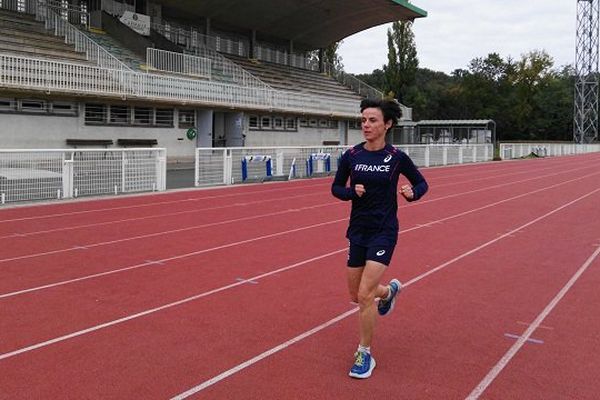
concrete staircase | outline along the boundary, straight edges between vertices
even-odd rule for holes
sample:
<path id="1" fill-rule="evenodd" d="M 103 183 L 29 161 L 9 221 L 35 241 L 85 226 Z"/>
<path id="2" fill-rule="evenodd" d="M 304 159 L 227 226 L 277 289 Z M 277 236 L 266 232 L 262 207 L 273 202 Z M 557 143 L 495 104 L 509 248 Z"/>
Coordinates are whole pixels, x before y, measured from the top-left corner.
<path id="1" fill-rule="evenodd" d="M 0 9 L 0 52 L 12 54 L 23 57 L 30 57 L 72 62 L 87 62 L 86 54 L 75 51 L 74 47 L 64 43 L 64 39 L 55 36 L 46 31 L 43 23 L 35 20 L 33 16 L 21 13 Z"/>
<path id="2" fill-rule="evenodd" d="M 145 62 L 133 52 L 120 43 L 114 38 L 104 32 L 104 31 L 96 29 L 91 29 L 88 31 L 84 32 L 87 36 L 115 57 L 135 71 L 140 71 Z"/>

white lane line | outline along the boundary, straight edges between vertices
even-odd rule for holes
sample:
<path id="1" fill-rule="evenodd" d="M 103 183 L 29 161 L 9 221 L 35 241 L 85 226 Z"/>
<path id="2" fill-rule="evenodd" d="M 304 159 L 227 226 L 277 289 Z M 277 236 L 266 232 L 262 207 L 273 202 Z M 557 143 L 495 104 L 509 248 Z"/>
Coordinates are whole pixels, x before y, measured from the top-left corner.
<path id="1" fill-rule="evenodd" d="M 40 219 L 46 219 L 56 217 L 62 217 L 108 211 L 123 210 L 128 209 L 148 207 L 159 205 L 175 204 L 177 203 L 192 202 L 239 196 L 246 196 L 256 194 L 263 194 L 267 195 L 276 192 L 295 190 L 300 190 L 304 189 L 329 185 L 329 183 L 324 184 L 320 183 L 319 184 L 307 185 L 296 185 L 292 187 L 278 188 L 269 190 L 247 191 L 236 193 L 231 193 L 220 195 L 207 196 L 195 198 L 189 198 L 176 200 L 162 201 L 150 203 L 144 203 L 125 206 L 112 207 L 86 210 L 68 212 L 17 218 L 0 220 L 0 223 L 4 223 Z M 145 195 L 141 195 L 138 197 L 146 197 Z M 119 199 L 110 199 L 114 201 Z M 102 199 L 103 202 L 108 200 Z"/>
<path id="2" fill-rule="evenodd" d="M 478 399 L 516 354 L 530 338 L 533 333 L 540 325 L 572 287 L 580 277 L 588 268 L 600 253 L 600 247 L 593 252 L 593 253 L 544 309 L 527 329 L 489 372 L 484 378 L 466 398 L 468 400 L 473 400 Z"/>
<path id="3" fill-rule="evenodd" d="M 245 282 L 238 282 L 197 295 L 132 315 L 92 327 L 13 351 L 8 353 L 0 354 L 0 360 L 6 359 L 47 346 L 61 342 L 128 321 L 135 319 L 186 303 L 190 302 L 203 297 L 226 290 L 233 287 L 245 284 Z M 211 383 L 208 386 L 206 381 L 201 384 L 204 388 L 214 384 L 236 372 L 246 368 L 263 359 L 282 350 L 299 341 L 355 313 L 359 309 L 355 308 L 344 313 L 319 326 L 296 337 L 287 342 L 269 350 L 254 358 L 243 363 L 244 367 L 240 367 L 241 364 L 219 375 L 221 378 L 214 377 L 210 379 Z M 273 271 L 249 278 L 249 280 L 256 281 L 265 277 L 320 259 L 345 251 L 346 249 L 336 251 L 307 260 Z M 599 191 L 600 189 L 595 190 L 552 211 L 534 220 L 538 221 L 563 209 Z M 415 278 L 404 286 L 407 286 L 420 280 Z M 429 271 L 421 276 L 424 278 L 433 272 Z M 520 229 L 533 223 L 532 221 L 518 228 Z M 437 267 L 432 271 L 439 271 L 441 267 Z M 483 245 L 477 248 L 478 250 L 487 246 Z M 490 244 L 497 241 L 497 239 L 488 242 Z M 600 246 L 596 252 L 600 253 Z M 457 260 L 463 257 L 458 257 L 453 260 Z M 227 373 L 229 371 L 233 371 L 235 368 L 235 372 Z M 475 251 L 470 251 L 469 255 Z"/>
<path id="4" fill-rule="evenodd" d="M 109 275 L 141 268 L 149 265 L 150 263 L 146 262 L 114 270 L 89 275 L 69 280 L 61 281 L 36 287 L 0 294 L 0 299 L 51 288 Z M 431 222 L 437 224 L 466 215 L 489 208 L 523 197 L 579 180 L 595 175 L 600 174 L 600 172 L 590 174 L 570 180 L 562 182 L 549 186 L 524 193 L 492 203 L 456 214 Z M 179 258 L 193 256 L 233 246 L 247 243 L 256 240 L 273 237 L 275 235 L 282 235 L 290 232 L 288 230 L 277 234 L 269 235 L 216 247 L 207 249 L 197 252 L 184 254 L 184 255 L 158 260 L 160 262 L 164 262 Z M 417 225 L 414 227 L 400 231 L 399 235 L 423 228 L 423 226 Z M 335 223 L 348 220 L 346 218 L 338 220 L 332 222 Z M 513 236 L 511 232 L 502 235 L 511 237 Z M 338 251 L 345 251 L 345 248 Z"/>
<path id="5" fill-rule="evenodd" d="M 288 209 L 280 212 L 251 216 L 233 220 L 223 221 L 171 230 L 157 232 L 150 234 L 118 239 L 110 241 L 86 244 L 82 245 L 89 248 L 120 243 L 127 241 L 152 237 L 196 229 L 200 229 L 212 226 L 233 222 L 239 222 L 244 220 L 265 217 L 289 212 Z M 419 206 L 447 199 L 497 188 L 516 184 L 562 174 L 571 171 L 562 171 L 556 173 L 535 177 L 513 182 L 509 182 L 469 191 L 459 192 L 449 195 L 432 199 L 424 200 L 403 205 L 398 207 L 399 209 L 409 207 Z M 45 252 L 35 253 L 4 259 L 0 259 L 0 263 L 40 257 L 73 251 L 73 248 L 65 248 Z M 340 201 L 334 201 L 314 206 L 306 207 L 304 209 L 320 207 L 325 207 L 335 205 L 339 205 Z M 598 174 L 597 172 L 573 179 L 577 180 Z M 572 182 L 574 180 L 569 180 L 562 183 Z"/>
<path id="6" fill-rule="evenodd" d="M 77 250 L 93 248 L 136 240 L 176 233 L 233 223 L 246 221 L 289 213 L 288 209 L 280 211 L 257 215 L 216 222 L 203 224 L 176 229 L 118 239 L 103 242 L 99 242 L 76 246 L 45 252 L 19 256 L 10 258 L 0 259 L 0 263 L 4 263 L 14 261 L 34 258 Z M 322 207 L 327 207 L 337 203 L 329 202 L 300 208 L 303 210 L 309 210 Z M 347 220 L 347 218 L 331 221 L 333 223 Z M 323 225 L 317 224 L 306 227 L 306 228 Z"/>
<path id="7" fill-rule="evenodd" d="M 290 265 L 265 273 L 249 278 L 245 281 L 237 282 L 177 301 L 125 317 L 98 325 L 39 343 L 7 353 L 0 354 L 0 360 L 6 359 L 31 351 L 96 331 L 128 321 L 142 317 L 163 310 L 184 304 L 214 294 L 242 285 L 247 284 L 247 281 L 257 281 L 266 277 L 286 271 L 330 256 L 341 252 L 339 251 L 335 251 Z"/>
<path id="8" fill-rule="evenodd" d="M 296 343 L 338 322 L 355 313 L 357 309 L 352 309 L 312 329 L 285 342 L 242 363 L 233 368 L 226 371 L 214 377 L 191 389 L 172 398 L 172 400 L 179 400 L 184 399 L 244 369 Z"/>
<path id="9" fill-rule="evenodd" d="M 188 390 L 172 398 L 173 399 L 181 400 L 206 388 L 213 385 L 237 372 L 249 367 L 261 360 L 275 353 L 285 349 L 291 345 L 315 333 L 320 331 L 336 322 L 340 321 L 349 316 L 357 312 L 359 308 L 355 308 L 340 315 L 310 330 L 311 334 L 304 333 L 294 338 L 234 367 L 216 376 L 211 378 Z M 423 279 L 428 276 L 445 268 L 451 264 L 476 252 L 500 240 L 500 237 L 485 243 L 459 256 L 408 281 L 402 287 L 407 287 Z M 529 226 L 570 206 L 600 191 L 600 188 L 593 191 L 559 207 L 513 230 L 514 231 Z M 600 247 L 595 254 L 600 253 Z"/>
<path id="10" fill-rule="evenodd" d="M 247 191 L 247 192 L 208 196 L 195 198 L 189 198 L 176 200 L 162 201 L 150 203 L 136 204 L 128 206 L 111 207 L 107 208 L 96 209 L 76 211 L 35 216 L 0 220 L 0 224 L 10 222 L 61 217 L 91 213 L 137 208 L 148 207 L 159 205 L 173 204 L 187 202 L 192 202 L 229 197 L 244 196 L 255 194 L 268 194 L 273 192 L 277 192 L 302 189 L 305 188 L 313 188 L 330 185 L 330 178 L 319 178 L 315 180 L 318 184 L 304 185 L 295 185 L 292 187 L 280 188 L 269 190 Z M 545 167 L 534 170 L 537 172 L 549 169 L 553 167 Z M 320 182 L 327 179 L 325 184 Z M 140 194 L 140 197 L 145 196 Z M 569 165 L 574 164 L 570 162 Z M 587 167 L 580 167 L 582 169 Z M 441 178 L 447 178 L 443 176 Z"/>
<path id="11" fill-rule="evenodd" d="M 161 218 L 187 214 L 218 210 L 256 204 L 262 204 L 267 202 L 284 201 L 291 199 L 313 196 L 321 196 L 323 193 L 310 193 L 300 195 L 266 199 L 262 200 L 252 201 L 245 203 L 239 203 L 213 207 L 203 208 L 198 208 L 194 209 L 168 213 L 150 215 L 146 216 L 109 221 L 63 227 L 51 229 L 28 232 L 15 233 L 11 235 L 0 236 L 0 239 L 8 239 L 16 237 L 30 237 L 36 235 L 59 232 L 69 230 L 81 229 L 116 224 L 157 218 Z"/>

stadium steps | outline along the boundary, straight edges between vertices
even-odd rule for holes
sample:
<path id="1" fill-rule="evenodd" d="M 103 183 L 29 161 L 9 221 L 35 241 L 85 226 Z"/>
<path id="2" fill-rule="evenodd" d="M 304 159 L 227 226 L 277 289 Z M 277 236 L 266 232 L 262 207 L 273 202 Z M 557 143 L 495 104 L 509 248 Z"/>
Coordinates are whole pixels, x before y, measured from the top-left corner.
<path id="1" fill-rule="evenodd" d="M 360 96 L 331 78 L 320 73 L 303 69 L 270 63 L 254 61 L 241 57 L 231 56 L 226 56 L 246 70 L 257 77 L 275 88 L 285 90 L 303 93 L 309 95 L 329 96 L 346 100 L 360 100 Z"/>
<path id="2" fill-rule="evenodd" d="M 45 28 L 43 23 L 36 21 L 32 16 L 20 13 L 0 10 L 0 52 L 4 52 L 24 57 L 42 58 L 55 60 L 83 62 L 87 61 L 85 54 L 76 52 L 73 46 L 64 43 L 64 39 L 58 38 L 48 32 Z"/>
<path id="3" fill-rule="evenodd" d="M 141 71 L 145 62 L 131 51 L 123 46 L 115 39 L 103 32 L 99 31 L 85 31 L 84 33 L 91 39 L 119 60 L 134 70 Z"/>

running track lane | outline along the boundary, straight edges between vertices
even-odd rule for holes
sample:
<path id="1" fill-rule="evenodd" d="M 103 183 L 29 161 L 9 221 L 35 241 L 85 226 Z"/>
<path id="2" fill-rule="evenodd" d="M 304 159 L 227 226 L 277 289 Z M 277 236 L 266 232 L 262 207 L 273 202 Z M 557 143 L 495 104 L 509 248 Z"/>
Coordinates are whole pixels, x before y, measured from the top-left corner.
<path id="1" fill-rule="evenodd" d="M 182 290 L 187 281 L 194 282 L 190 277 L 197 275 L 197 281 L 204 277 L 207 282 L 214 282 L 224 269 L 226 283 L 247 275 L 248 264 L 235 265 L 225 269 L 229 260 L 225 253 L 222 257 L 218 253 L 213 255 L 221 265 L 216 265 L 216 269 L 209 269 L 207 276 L 196 266 L 211 263 L 210 257 L 203 261 L 196 261 L 190 265 L 165 267 L 158 265 L 150 271 L 142 272 L 139 277 L 129 276 L 124 280 L 120 277 L 115 277 L 102 286 L 93 283 L 63 292 L 46 294 L 25 299 L 27 307 L 19 300 L 5 303 L 8 314 L 3 319 L 10 329 L 17 330 L 36 324 L 41 325 L 39 329 L 31 330 L 28 335 L 20 335 L 17 342 L 6 341 L 7 348 L 33 341 L 39 341 L 54 331 L 61 331 L 56 324 L 74 324 L 78 322 L 81 329 L 91 324 L 85 320 L 93 317 L 97 321 L 111 320 L 110 314 L 118 311 L 119 315 L 135 313 L 137 310 L 150 308 L 199 292 L 197 284 L 190 286 L 187 293 Z M 285 250 L 285 246 L 273 248 L 268 242 L 263 250 L 273 256 Z M 313 237 L 304 235 L 299 241 L 311 248 L 318 248 L 318 242 L 310 243 Z M 70 309 L 69 318 L 58 320 L 52 317 L 66 307 Z M 160 288 L 165 287 L 177 287 L 178 291 L 165 291 Z M 332 230 L 330 239 L 334 241 L 339 232 Z M 71 294 L 76 295 L 85 292 L 85 296 L 70 299 Z M 38 312 L 40 303 L 45 304 L 43 314 Z M 292 259 L 278 260 L 281 266 Z M 77 300 L 77 307 L 68 306 L 73 300 Z M 165 295 L 171 293 L 171 299 L 164 299 Z M 11 323 L 14 315 L 19 315 L 18 319 Z M 261 264 L 260 258 L 255 262 L 260 268 Z M 252 254 L 251 247 L 246 253 Z M 179 282 L 173 278 L 180 276 Z M 70 331 L 62 328 L 63 333 Z M 157 269 L 163 274 L 156 274 Z M 19 313 L 13 313 L 16 308 Z"/>

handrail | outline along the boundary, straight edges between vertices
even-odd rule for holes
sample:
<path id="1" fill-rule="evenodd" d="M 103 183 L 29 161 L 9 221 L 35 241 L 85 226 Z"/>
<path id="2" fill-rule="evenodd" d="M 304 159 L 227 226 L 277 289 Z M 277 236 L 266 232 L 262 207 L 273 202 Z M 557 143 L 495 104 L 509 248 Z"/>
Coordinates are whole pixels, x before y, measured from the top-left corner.
<path id="1" fill-rule="evenodd" d="M 146 64 L 149 70 L 154 69 L 156 70 L 205 78 L 211 78 L 211 61 L 210 59 L 179 53 L 153 48 L 147 48 L 146 57 Z"/>
<path id="2" fill-rule="evenodd" d="M 36 20 L 44 22 L 46 29 L 53 30 L 55 36 L 64 37 L 66 43 L 74 45 L 76 51 L 85 53 L 88 60 L 94 61 L 100 67 L 117 70 L 123 70 L 132 71 L 132 69 L 115 57 L 106 50 L 80 31 L 52 9 L 45 0 L 39 0 L 36 9 Z"/>
<path id="3" fill-rule="evenodd" d="M 184 46 L 189 51 L 193 52 L 195 56 L 199 57 L 208 58 L 212 61 L 211 70 L 213 78 L 221 75 L 221 80 L 226 81 L 230 81 L 242 86 L 252 87 L 264 89 L 272 89 L 271 86 L 262 81 L 239 66 L 221 55 L 211 46 L 215 43 L 200 41 L 201 35 L 197 34 L 196 40 L 192 40 L 191 29 L 189 34 L 181 28 L 176 27 L 172 29 L 170 24 L 168 25 L 154 22 L 152 25 L 152 29 L 176 44 Z M 180 35 L 184 36 L 181 39 Z"/>
<path id="4" fill-rule="evenodd" d="M 358 105 L 356 100 L 334 99 L 322 96 L 310 96 L 299 93 L 273 89 L 269 87 L 263 88 L 188 78 L 105 68 L 84 64 L 23 57 L 0 53 L 0 86 L 43 91 L 118 96 L 122 98 L 133 97 L 157 100 L 196 102 L 205 105 L 242 108 L 257 110 L 304 113 L 309 112 L 314 114 L 354 118 L 358 117 Z"/>

